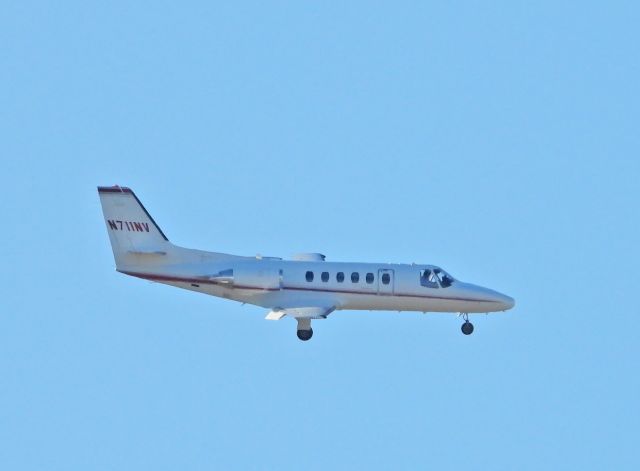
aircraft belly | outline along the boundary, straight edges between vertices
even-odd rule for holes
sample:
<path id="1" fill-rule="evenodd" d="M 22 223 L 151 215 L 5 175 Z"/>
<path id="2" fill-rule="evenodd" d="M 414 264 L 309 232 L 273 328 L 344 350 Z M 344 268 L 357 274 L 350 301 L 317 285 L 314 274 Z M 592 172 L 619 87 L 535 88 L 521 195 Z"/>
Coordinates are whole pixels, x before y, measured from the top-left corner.
<path id="1" fill-rule="evenodd" d="M 234 289 L 229 291 L 225 297 L 239 301 L 268 308 L 279 308 L 283 309 L 292 307 L 309 306 L 335 306 L 335 300 L 332 296 L 320 295 L 316 293 L 296 292 L 290 292 L 286 290 L 256 290 Z"/>
<path id="2" fill-rule="evenodd" d="M 366 294 L 343 294 L 340 296 L 342 309 L 365 310 L 382 310 L 387 311 L 410 310 L 421 310 L 419 303 L 413 298 L 390 295 Z"/>
<path id="3" fill-rule="evenodd" d="M 269 308 L 279 307 L 284 308 L 304 306 L 334 306 L 339 310 L 373 310 L 396 311 L 441 312 L 460 312 L 475 313 L 492 311 L 493 307 L 470 300 L 458 299 L 427 298 L 422 296 L 401 295 L 397 294 L 391 295 L 343 293 L 336 292 L 324 293 L 309 291 L 288 290 L 246 289 L 231 288 L 205 283 L 190 283 L 170 281 L 159 281 L 160 283 L 223 298 Z"/>
<path id="4" fill-rule="evenodd" d="M 476 303 L 462 300 L 430 298 L 406 295 L 374 295 L 352 294 L 344 294 L 340 296 L 341 302 L 339 309 L 368 310 L 405 311 L 430 312 L 484 312 Z"/>

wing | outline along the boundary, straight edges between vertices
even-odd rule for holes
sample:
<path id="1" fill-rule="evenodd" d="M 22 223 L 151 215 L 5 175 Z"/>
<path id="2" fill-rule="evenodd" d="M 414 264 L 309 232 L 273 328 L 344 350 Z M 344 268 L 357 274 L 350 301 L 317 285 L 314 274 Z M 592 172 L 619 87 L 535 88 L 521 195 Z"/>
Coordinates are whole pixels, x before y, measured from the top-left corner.
<path id="1" fill-rule="evenodd" d="M 281 309 L 282 308 L 275 308 L 266 315 L 265 319 L 270 320 L 279 320 L 286 316 L 292 317 L 296 319 L 324 319 L 337 308 L 334 306 L 323 307 L 317 306 L 319 307 L 301 307 Z"/>

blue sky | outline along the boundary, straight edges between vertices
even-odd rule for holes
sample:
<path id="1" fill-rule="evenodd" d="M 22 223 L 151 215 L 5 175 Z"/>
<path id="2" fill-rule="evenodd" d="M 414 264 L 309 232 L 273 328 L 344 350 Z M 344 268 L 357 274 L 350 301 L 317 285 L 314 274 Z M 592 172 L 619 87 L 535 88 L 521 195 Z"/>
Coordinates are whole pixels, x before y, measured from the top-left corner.
<path id="1" fill-rule="evenodd" d="M 1 201 L 3 262 L 0 322 L 0 468 L 28 470 L 245 469 L 637 469 L 640 432 L 637 315 L 639 136 L 639 10 L 635 2 L 232 2 L 9 2 L 2 4 L 0 18 L 0 140 L 5 196 Z M 297 340 L 293 321 L 266 322 L 265 311 L 116 274 L 95 186 L 117 184 L 132 186 L 173 243 L 232 253 L 288 256 L 299 251 L 320 251 L 332 260 L 439 263 L 459 278 L 514 295 L 518 304 L 510 313 L 476 317 L 476 333 L 465 338 L 454 315 L 340 312 L 314 325 L 315 337 L 307 344 Z"/>

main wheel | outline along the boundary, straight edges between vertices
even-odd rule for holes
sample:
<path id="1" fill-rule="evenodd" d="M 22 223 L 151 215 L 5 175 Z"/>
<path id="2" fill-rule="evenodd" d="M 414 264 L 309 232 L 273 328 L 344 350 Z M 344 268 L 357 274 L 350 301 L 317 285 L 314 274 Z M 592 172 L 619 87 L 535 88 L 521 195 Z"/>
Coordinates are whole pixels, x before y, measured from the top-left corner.
<path id="1" fill-rule="evenodd" d="M 297 330 L 297 335 L 299 339 L 303 341 L 307 341 L 312 338 L 313 334 L 313 329 L 308 329 L 310 330 Z"/>
<path id="2" fill-rule="evenodd" d="M 472 323 L 468 321 L 466 321 L 462 324 L 461 329 L 462 333 L 466 335 L 469 335 L 473 333 L 474 329 L 474 327 Z"/>

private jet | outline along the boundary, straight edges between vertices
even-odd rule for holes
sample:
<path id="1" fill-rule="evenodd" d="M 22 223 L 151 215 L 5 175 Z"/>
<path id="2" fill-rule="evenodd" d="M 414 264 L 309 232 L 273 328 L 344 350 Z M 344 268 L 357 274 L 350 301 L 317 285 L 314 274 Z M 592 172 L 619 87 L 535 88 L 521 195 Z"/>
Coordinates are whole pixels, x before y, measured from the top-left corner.
<path id="1" fill-rule="evenodd" d="M 469 320 L 469 314 L 505 311 L 514 307 L 514 299 L 491 289 L 460 281 L 438 266 L 417 264 L 330 262 L 321 253 L 300 253 L 287 260 L 277 257 L 235 255 L 184 248 L 172 244 L 130 188 L 118 186 L 107 187 L 99 186 L 98 190 L 105 222 L 118 272 L 135 277 L 227 299 L 267 308 L 266 320 L 278 320 L 287 317 L 297 320 L 297 337 L 304 342 L 312 338 L 312 320 L 326 319 L 332 312 L 344 310 L 441 312 L 457 313 L 463 318 L 462 333 L 469 336 L 475 327 Z"/>

